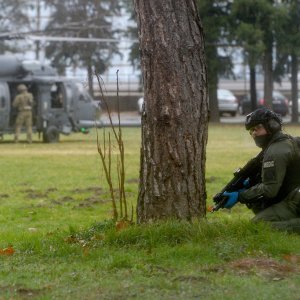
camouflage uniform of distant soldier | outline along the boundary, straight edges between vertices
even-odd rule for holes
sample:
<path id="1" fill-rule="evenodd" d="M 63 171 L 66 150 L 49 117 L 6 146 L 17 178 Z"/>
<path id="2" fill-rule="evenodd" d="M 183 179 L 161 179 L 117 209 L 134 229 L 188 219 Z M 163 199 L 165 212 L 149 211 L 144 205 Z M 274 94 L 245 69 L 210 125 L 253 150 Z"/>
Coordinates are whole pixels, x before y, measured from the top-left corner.
<path id="1" fill-rule="evenodd" d="M 33 99 L 33 95 L 27 91 L 27 87 L 23 84 L 20 84 L 17 88 L 17 89 L 19 93 L 15 98 L 13 102 L 13 107 L 17 108 L 18 112 L 15 125 L 15 142 L 18 142 L 21 129 L 24 124 L 25 124 L 27 131 L 27 139 L 28 143 L 32 143 L 32 113 Z"/>

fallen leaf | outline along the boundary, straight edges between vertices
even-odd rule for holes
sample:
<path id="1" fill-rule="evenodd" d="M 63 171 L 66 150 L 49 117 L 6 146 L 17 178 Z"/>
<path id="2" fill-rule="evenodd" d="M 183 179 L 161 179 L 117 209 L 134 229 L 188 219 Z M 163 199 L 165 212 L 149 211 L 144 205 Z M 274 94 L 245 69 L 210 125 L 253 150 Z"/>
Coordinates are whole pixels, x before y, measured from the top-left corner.
<path id="1" fill-rule="evenodd" d="M 284 254 L 283 259 L 293 264 L 296 264 L 300 263 L 300 255 L 285 255 Z"/>
<path id="2" fill-rule="evenodd" d="M 129 221 L 125 220 L 119 220 L 121 221 L 117 221 L 115 227 L 116 225 L 116 229 L 117 231 L 122 230 L 128 227 L 131 223 Z"/>
<path id="3" fill-rule="evenodd" d="M 15 251 L 13 248 L 14 247 L 9 246 L 9 247 L 2 249 L 0 249 L 0 255 L 13 255 Z"/>
<path id="4" fill-rule="evenodd" d="M 71 243 L 76 243 L 78 241 L 76 237 L 73 235 L 71 235 L 64 239 L 66 241 L 64 242 Z"/>

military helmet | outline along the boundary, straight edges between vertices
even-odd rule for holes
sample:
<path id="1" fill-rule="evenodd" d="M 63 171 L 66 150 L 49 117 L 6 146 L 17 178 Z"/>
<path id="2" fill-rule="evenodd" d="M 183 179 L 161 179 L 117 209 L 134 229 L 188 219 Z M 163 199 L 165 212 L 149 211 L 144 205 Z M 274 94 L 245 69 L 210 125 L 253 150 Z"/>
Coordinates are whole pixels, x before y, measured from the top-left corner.
<path id="1" fill-rule="evenodd" d="M 27 88 L 25 84 L 19 84 L 17 88 L 18 92 L 27 91 Z"/>
<path id="2" fill-rule="evenodd" d="M 282 121 L 281 116 L 270 110 L 266 108 L 259 108 L 254 111 L 246 116 L 245 125 L 246 130 L 248 130 L 253 127 L 259 124 L 261 124 L 271 133 L 273 133 L 281 130 L 282 125 Z"/>

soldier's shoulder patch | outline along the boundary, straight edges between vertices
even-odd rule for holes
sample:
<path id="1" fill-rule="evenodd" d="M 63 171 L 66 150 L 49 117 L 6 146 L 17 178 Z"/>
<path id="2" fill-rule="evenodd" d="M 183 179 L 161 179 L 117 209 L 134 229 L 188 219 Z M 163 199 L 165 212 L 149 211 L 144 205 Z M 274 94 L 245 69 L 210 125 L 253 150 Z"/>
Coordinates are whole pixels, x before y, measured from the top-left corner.
<path id="1" fill-rule="evenodd" d="M 275 166 L 274 160 L 270 161 L 267 161 L 263 163 L 263 168 L 270 168 Z"/>

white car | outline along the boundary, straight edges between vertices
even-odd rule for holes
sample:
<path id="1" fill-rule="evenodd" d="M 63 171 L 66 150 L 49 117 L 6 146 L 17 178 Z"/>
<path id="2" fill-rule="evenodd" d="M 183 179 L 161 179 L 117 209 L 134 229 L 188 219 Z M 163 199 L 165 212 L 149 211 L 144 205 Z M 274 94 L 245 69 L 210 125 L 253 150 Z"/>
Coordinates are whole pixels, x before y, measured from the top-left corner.
<path id="1" fill-rule="evenodd" d="M 218 89 L 217 92 L 218 103 L 219 111 L 220 114 L 228 113 L 232 116 L 234 116 L 237 114 L 238 108 L 238 101 L 237 99 L 231 91 L 224 89 Z"/>
<path id="2" fill-rule="evenodd" d="M 138 111 L 141 115 L 143 110 L 144 99 L 142 96 L 141 98 L 139 98 L 137 103 L 138 109 Z"/>
<path id="3" fill-rule="evenodd" d="M 224 89 L 218 89 L 217 92 L 219 110 L 220 114 L 227 113 L 228 113 L 232 116 L 235 116 L 237 112 L 238 108 L 238 103 L 237 99 L 233 94 L 231 91 Z M 140 99 L 139 97 L 137 104 L 139 113 L 142 114 L 143 109 L 144 99 L 142 96 Z"/>

